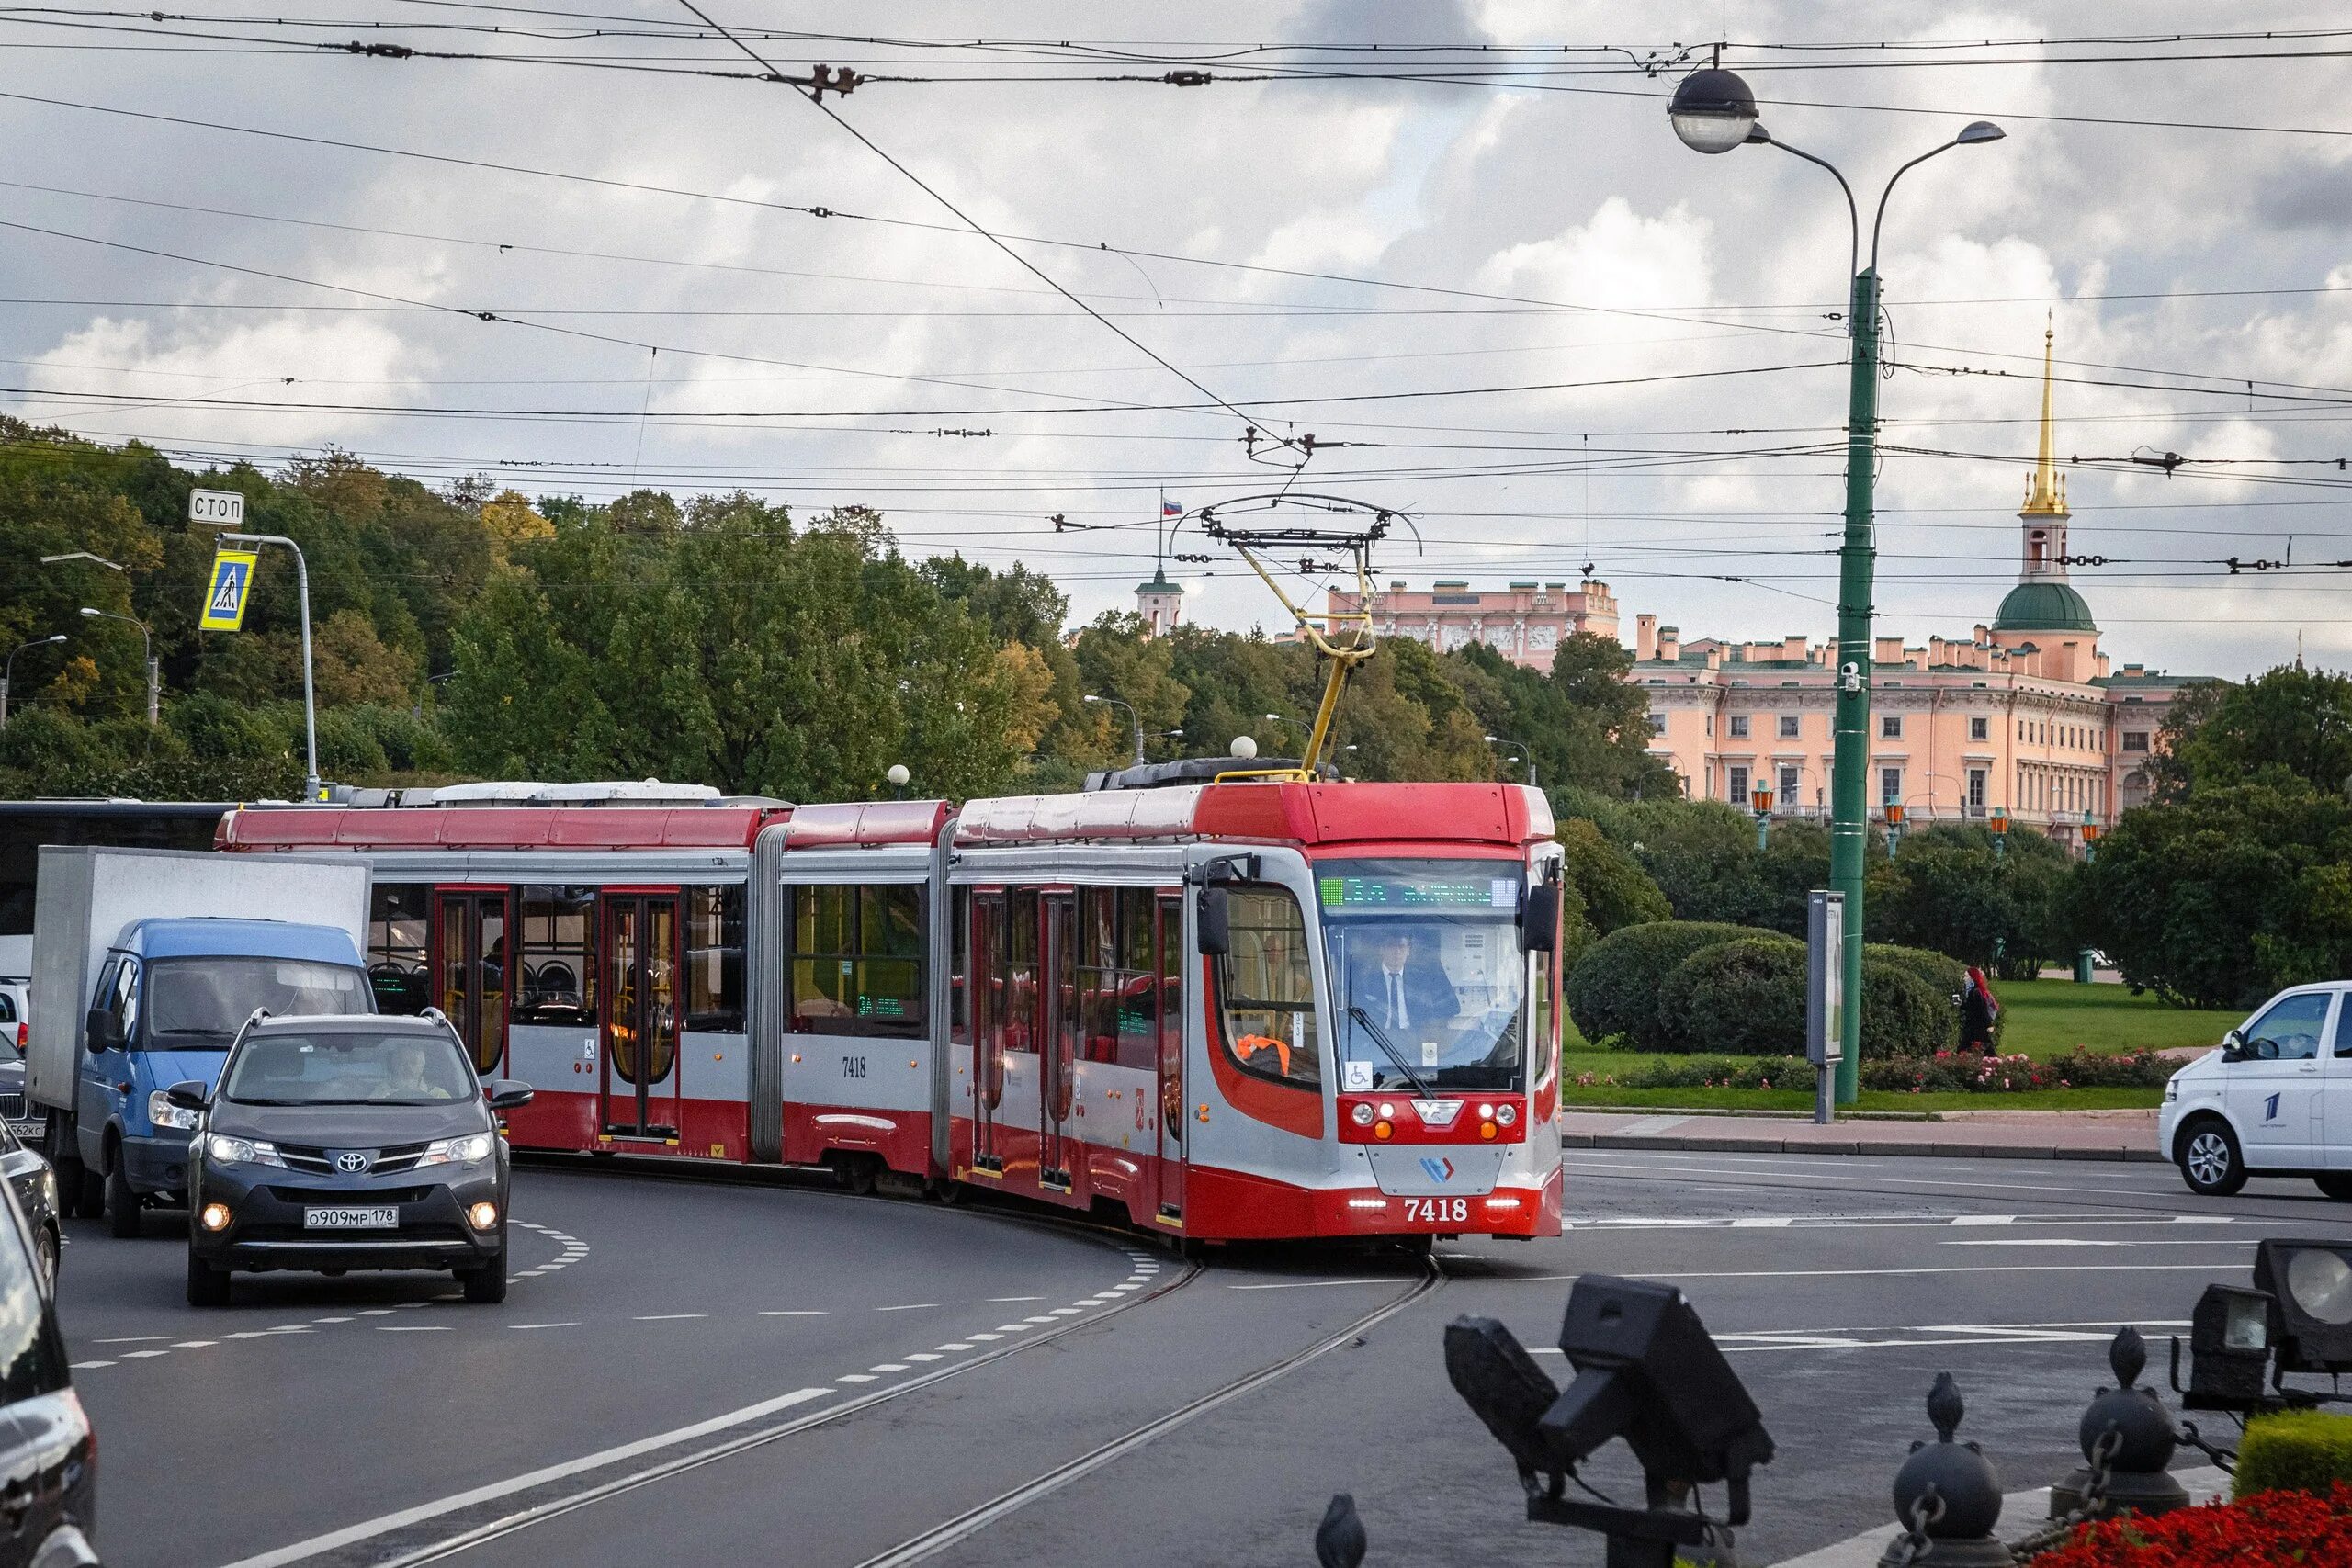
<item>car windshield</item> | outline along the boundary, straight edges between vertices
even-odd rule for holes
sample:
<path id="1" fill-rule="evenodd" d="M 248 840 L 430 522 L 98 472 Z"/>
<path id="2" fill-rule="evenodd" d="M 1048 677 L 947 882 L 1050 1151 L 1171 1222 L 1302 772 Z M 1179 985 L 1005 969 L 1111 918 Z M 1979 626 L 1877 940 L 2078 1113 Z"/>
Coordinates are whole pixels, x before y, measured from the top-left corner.
<path id="1" fill-rule="evenodd" d="M 227 1073 L 221 1097 L 239 1103 L 271 1105 L 381 1104 L 393 1105 L 444 1104 L 475 1098 L 480 1091 L 473 1072 L 452 1039 L 439 1032 L 324 1030 L 314 1032 L 257 1032 L 248 1038 Z"/>
<path id="2" fill-rule="evenodd" d="M 284 958 L 190 957 L 157 960 L 149 965 L 144 988 L 148 1021 L 142 1043 L 153 1049 L 226 1049 L 237 1031 L 257 1008 L 277 1015 L 347 1015 L 373 1010 L 365 974 L 352 966 Z"/>
<path id="3" fill-rule="evenodd" d="M 1527 960 L 1519 942 L 1517 922 L 1525 871 L 1515 861 L 1389 860 L 1318 862 L 1315 868 L 1340 1050 L 1340 1090 L 1358 1092 L 1399 1088 L 1506 1089 L 1520 1086 L 1522 1072 L 1521 1009 Z"/>

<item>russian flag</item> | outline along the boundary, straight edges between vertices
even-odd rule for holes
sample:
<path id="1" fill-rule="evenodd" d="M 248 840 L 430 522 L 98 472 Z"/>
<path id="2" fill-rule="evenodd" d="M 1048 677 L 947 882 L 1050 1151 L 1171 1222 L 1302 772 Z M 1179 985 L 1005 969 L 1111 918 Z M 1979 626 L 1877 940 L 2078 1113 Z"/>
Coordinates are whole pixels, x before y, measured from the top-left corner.
<path id="1" fill-rule="evenodd" d="M 1169 501 L 1163 498 L 1159 506 L 1162 517 L 1181 516 L 1184 510 L 1181 503 Z"/>

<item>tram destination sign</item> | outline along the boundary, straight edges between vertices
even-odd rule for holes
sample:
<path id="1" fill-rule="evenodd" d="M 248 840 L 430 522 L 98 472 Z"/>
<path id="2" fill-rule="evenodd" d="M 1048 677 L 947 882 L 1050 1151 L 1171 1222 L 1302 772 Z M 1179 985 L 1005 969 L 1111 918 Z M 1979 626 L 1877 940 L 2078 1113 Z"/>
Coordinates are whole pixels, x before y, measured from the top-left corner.
<path id="1" fill-rule="evenodd" d="M 1326 908 L 1369 909 L 1410 909 L 1454 908 L 1516 908 L 1520 884 L 1515 877 L 1468 876 L 1439 877 L 1418 874 L 1394 876 L 1364 874 L 1326 875 L 1317 879 L 1320 901 Z"/>

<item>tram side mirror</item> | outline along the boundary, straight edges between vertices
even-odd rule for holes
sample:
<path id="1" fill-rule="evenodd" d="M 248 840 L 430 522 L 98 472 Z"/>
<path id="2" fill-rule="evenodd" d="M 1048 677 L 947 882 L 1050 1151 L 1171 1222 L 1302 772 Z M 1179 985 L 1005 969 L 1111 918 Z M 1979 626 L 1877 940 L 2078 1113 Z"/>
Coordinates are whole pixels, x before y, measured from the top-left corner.
<path id="1" fill-rule="evenodd" d="M 1228 890 L 1222 886 L 1212 885 L 1201 888 L 1198 897 L 1197 920 L 1199 948 L 1204 956 L 1220 957 L 1228 953 L 1230 946 Z"/>
<path id="2" fill-rule="evenodd" d="M 1521 940 L 1523 950 L 1534 953 L 1552 953 L 1556 951 L 1561 908 L 1561 885 L 1555 881 L 1544 881 L 1529 886 L 1523 901 L 1521 919 Z"/>

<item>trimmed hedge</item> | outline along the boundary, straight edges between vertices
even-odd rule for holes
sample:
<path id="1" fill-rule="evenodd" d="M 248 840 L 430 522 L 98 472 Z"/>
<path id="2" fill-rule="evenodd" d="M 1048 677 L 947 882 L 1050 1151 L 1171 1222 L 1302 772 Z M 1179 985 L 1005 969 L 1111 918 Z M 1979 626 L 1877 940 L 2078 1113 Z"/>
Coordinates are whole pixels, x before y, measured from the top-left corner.
<path id="1" fill-rule="evenodd" d="M 1903 961 L 1866 954 L 1862 964 L 1860 1055 L 1864 1062 L 1899 1056 L 1931 1056 L 1936 1053 L 1958 1048 L 1961 1019 L 1950 994 L 1925 979 L 1915 965 Z"/>
<path id="2" fill-rule="evenodd" d="M 2233 1495 L 2239 1499 L 2267 1492 L 2304 1492 L 2325 1496 L 2336 1482 L 2352 1483 L 2352 1416 L 2312 1411 L 2291 1411 L 2261 1416 L 2248 1424 L 2242 1440 L 2234 1478 Z"/>
<path id="3" fill-rule="evenodd" d="M 1686 1048 L 1747 1055 L 1802 1054 L 1804 1045 L 1806 949 L 1790 939 L 1776 936 L 1719 942 L 1694 952 L 1669 974 L 1657 992 L 1657 1010 L 1662 1032 Z"/>
<path id="4" fill-rule="evenodd" d="M 2126 1055 L 2072 1055 L 2039 1064 L 2021 1056 L 1986 1058 L 1973 1052 L 1864 1061 L 1859 1075 L 1862 1089 L 1895 1092 L 1960 1092 L 1988 1095 L 2065 1088 L 2161 1088 L 2176 1065 L 2143 1051 Z M 1714 1088 L 1814 1091 L 1816 1070 L 1802 1057 L 1778 1055 L 1740 1057 L 1694 1055 L 1639 1063 L 1620 1075 L 1578 1075 L 1576 1087 L 1607 1086 L 1643 1089 Z"/>
<path id="5" fill-rule="evenodd" d="M 1649 1051 L 1688 1048 L 1668 1036 L 1659 1014 L 1659 994 L 1668 976 L 1692 953 L 1717 943 L 1744 939 L 1791 942 L 1758 928 L 1714 922 L 1655 921 L 1620 927 L 1585 949 L 1566 978 L 1566 998 L 1570 1016 L 1588 1041 L 1601 1042 L 1616 1035 L 1631 1045 Z"/>

